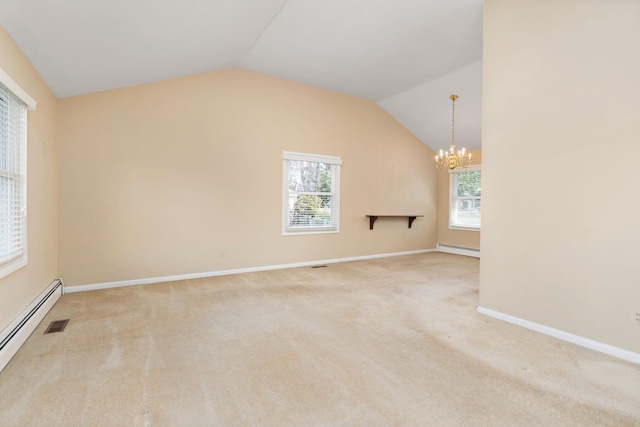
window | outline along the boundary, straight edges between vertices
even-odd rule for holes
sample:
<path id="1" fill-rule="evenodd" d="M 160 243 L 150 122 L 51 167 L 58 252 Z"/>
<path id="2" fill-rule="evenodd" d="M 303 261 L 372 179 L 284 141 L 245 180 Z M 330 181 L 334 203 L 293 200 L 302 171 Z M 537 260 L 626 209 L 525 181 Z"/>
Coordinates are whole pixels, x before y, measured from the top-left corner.
<path id="1" fill-rule="evenodd" d="M 27 264 L 26 241 L 26 139 L 27 103 L 23 102 L 22 97 L 28 99 L 29 106 L 35 107 L 35 102 L 18 87 L 4 72 L 0 69 L 0 277 L 3 277 Z M 16 92 L 21 93 L 21 97 L 16 96 Z"/>
<path id="2" fill-rule="evenodd" d="M 340 166 L 342 162 L 338 157 L 289 152 L 283 152 L 283 235 L 297 234 L 328 233 L 339 231 L 339 204 Z"/>
<path id="3" fill-rule="evenodd" d="M 449 226 L 453 228 L 479 230 L 481 226 L 481 170 L 480 165 L 465 168 L 450 170 L 450 203 Z"/>

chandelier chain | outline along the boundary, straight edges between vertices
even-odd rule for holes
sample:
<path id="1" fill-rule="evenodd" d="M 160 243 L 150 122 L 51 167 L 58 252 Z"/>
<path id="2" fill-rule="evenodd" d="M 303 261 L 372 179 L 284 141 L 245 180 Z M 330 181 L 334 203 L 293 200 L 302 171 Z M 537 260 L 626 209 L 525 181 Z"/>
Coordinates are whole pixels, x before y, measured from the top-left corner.
<path id="1" fill-rule="evenodd" d="M 451 95 L 452 103 L 452 126 L 451 130 L 452 146 L 454 146 L 454 139 L 455 119 L 455 100 L 459 97 L 456 95 Z"/>

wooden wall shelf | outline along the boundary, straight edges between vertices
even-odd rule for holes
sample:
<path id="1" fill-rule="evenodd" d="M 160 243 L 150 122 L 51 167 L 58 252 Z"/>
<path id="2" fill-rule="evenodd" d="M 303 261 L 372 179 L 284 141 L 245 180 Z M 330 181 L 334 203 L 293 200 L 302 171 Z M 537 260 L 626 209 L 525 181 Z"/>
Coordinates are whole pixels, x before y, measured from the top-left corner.
<path id="1" fill-rule="evenodd" d="M 373 230 L 374 226 L 374 224 L 378 218 L 383 218 L 387 217 L 388 218 L 392 217 L 397 218 L 397 217 L 408 218 L 408 228 L 412 228 L 412 224 L 417 217 L 424 217 L 424 215 L 365 215 L 369 218 L 370 224 L 370 230 Z"/>

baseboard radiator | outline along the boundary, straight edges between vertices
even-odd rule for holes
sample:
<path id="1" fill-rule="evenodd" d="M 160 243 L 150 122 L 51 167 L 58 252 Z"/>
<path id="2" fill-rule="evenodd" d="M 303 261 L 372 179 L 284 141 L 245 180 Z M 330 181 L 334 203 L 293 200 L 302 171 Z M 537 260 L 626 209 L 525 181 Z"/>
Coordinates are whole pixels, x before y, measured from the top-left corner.
<path id="1" fill-rule="evenodd" d="M 60 297 L 63 293 L 64 289 L 63 282 L 59 279 L 55 279 L 21 314 L 4 329 L 0 333 L 0 371 L 2 371 L 16 353 Z"/>
<path id="2" fill-rule="evenodd" d="M 437 244 L 436 249 L 438 252 L 442 252 L 460 255 L 469 256 L 473 257 L 480 258 L 480 250 L 476 249 L 467 248 L 452 246 L 447 245 Z"/>

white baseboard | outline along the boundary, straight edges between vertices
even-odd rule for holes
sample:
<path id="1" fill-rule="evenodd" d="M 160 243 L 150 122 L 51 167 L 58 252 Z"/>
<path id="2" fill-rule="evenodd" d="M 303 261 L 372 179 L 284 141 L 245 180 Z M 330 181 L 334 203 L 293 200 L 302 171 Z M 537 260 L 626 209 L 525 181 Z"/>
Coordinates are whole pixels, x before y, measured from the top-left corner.
<path id="1" fill-rule="evenodd" d="M 64 292 L 64 287 L 61 279 L 56 279 L 16 318 L 5 328 L 0 333 L 0 371 L 2 371 L 12 358 Z"/>
<path id="2" fill-rule="evenodd" d="M 476 249 L 467 248 L 452 246 L 447 245 L 437 244 L 435 249 L 439 252 L 442 252 L 454 254 L 480 258 L 480 250 Z"/>
<path id="3" fill-rule="evenodd" d="M 113 288 L 129 286 L 149 284 L 192 279 L 247 273 L 274 270 L 312 266 L 324 264 L 329 264 L 356 261 L 400 256 L 434 252 L 436 249 L 419 250 L 362 256 L 295 263 L 263 266 L 245 268 L 186 274 L 129 280 L 72 286 L 65 287 L 65 293 L 70 293 Z"/>
<path id="4" fill-rule="evenodd" d="M 547 335 L 581 346 L 603 353 L 634 363 L 640 364 L 640 354 L 586 338 L 546 326 L 506 314 L 482 307 L 478 307 L 477 311 L 482 314 L 492 317 Z"/>

